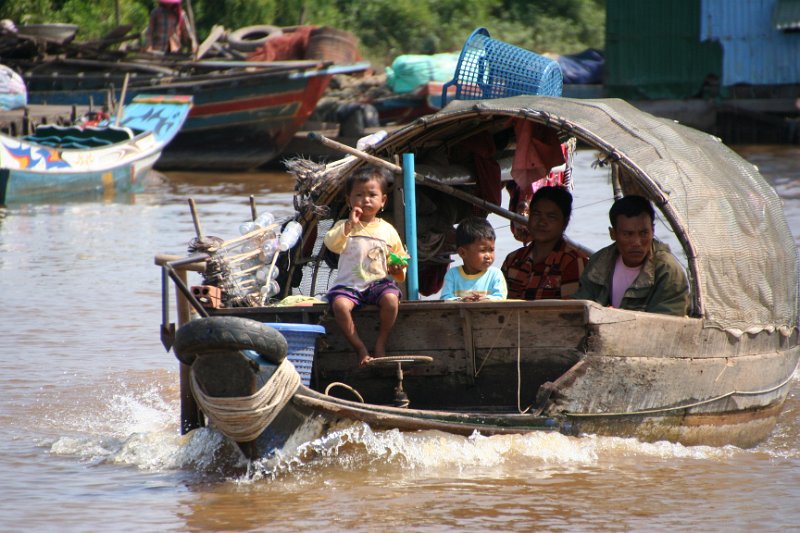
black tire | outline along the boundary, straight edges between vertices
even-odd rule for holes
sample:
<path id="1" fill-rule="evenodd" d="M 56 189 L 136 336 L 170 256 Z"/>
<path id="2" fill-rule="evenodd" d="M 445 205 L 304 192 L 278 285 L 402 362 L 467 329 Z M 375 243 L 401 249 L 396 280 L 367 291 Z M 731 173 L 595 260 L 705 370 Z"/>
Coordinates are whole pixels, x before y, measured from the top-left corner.
<path id="1" fill-rule="evenodd" d="M 182 362 L 190 366 L 198 356 L 205 353 L 223 350 L 254 350 L 272 364 L 280 364 L 286 357 L 288 350 L 287 342 L 279 331 L 260 322 L 240 317 L 206 317 L 193 320 L 178 329 L 173 347 L 175 355 Z"/>
<path id="2" fill-rule="evenodd" d="M 256 50 L 262 46 L 270 37 L 282 35 L 283 31 L 280 27 L 268 25 L 254 25 L 240 28 L 230 33 L 227 37 L 228 44 L 232 49 L 245 52 L 251 52 Z"/>

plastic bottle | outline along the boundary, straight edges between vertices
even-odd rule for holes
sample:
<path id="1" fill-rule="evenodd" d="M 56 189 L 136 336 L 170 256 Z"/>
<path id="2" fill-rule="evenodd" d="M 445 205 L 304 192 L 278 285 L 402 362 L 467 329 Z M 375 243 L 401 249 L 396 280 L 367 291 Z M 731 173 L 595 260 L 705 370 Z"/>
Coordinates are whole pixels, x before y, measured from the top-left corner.
<path id="1" fill-rule="evenodd" d="M 357 142 L 357 149 L 362 151 L 374 146 L 378 144 L 389 135 L 386 130 L 381 130 L 361 138 Z"/>
<path id="2" fill-rule="evenodd" d="M 299 239 L 302 233 L 302 227 L 297 221 L 290 221 L 283 229 L 279 238 L 281 251 L 287 251 L 295 245 Z"/>
<path id="3" fill-rule="evenodd" d="M 240 235 L 244 235 L 256 229 L 256 226 L 254 222 L 250 221 L 249 221 L 241 224 L 240 223 L 239 229 Z"/>
<path id="4" fill-rule="evenodd" d="M 275 221 L 275 217 L 269 212 L 264 212 L 255 219 L 254 224 L 259 228 L 264 228 L 270 225 Z"/>
<path id="5" fill-rule="evenodd" d="M 276 295 L 280 293 L 280 287 L 277 281 L 271 279 L 268 283 L 263 286 L 260 290 L 261 295 L 266 299 Z"/>
<path id="6" fill-rule="evenodd" d="M 272 262 L 273 257 L 278 251 L 280 247 L 280 243 L 277 238 L 273 238 L 267 240 L 262 244 L 260 258 L 263 262 L 268 264 Z"/>

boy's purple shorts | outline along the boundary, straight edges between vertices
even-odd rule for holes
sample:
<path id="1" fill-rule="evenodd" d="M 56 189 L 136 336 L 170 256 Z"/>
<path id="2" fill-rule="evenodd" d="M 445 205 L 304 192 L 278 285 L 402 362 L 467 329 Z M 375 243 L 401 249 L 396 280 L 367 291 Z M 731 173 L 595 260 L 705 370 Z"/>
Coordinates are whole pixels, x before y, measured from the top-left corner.
<path id="1" fill-rule="evenodd" d="M 339 297 L 347 298 L 355 304 L 356 308 L 366 305 L 377 305 L 384 294 L 395 294 L 399 300 L 401 297 L 401 292 L 395 281 L 389 278 L 385 278 L 372 283 L 365 289 L 360 291 L 349 287 L 338 285 L 333 287 L 327 294 L 328 302 L 332 306 L 335 299 Z"/>

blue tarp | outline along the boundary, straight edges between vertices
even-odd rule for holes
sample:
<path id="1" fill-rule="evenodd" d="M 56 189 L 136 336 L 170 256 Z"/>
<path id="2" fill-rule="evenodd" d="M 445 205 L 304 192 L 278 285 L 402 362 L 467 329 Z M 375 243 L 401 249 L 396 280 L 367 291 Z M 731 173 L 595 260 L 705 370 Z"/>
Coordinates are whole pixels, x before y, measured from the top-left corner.
<path id="1" fill-rule="evenodd" d="M 603 84 L 604 56 L 601 51 L 594 49 L 587 49 L 579 53 L 559 56 L 557 60 L 562 72 L 564 84 Z"/>

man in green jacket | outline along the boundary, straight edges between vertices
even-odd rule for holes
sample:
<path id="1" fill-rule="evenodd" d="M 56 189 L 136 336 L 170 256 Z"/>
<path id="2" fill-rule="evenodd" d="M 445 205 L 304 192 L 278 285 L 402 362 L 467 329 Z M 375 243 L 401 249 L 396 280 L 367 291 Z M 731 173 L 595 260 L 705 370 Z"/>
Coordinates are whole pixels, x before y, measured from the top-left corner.
<path id="1" fill-rule="evenodd" d="M 571 298 L 592 300 L 602 305 L 625 309 L 682 316 L 688 313 L 690 304 L 688 282 L 685 272 L 666 244 L 654 240 L 654 209 L 648 200 L 641 196 L 631 195 L 615 201 L 608 214 L 611 222 L 610 236 L 614 243 L 593 254 L 580 278 L 580 287 Z"/>

